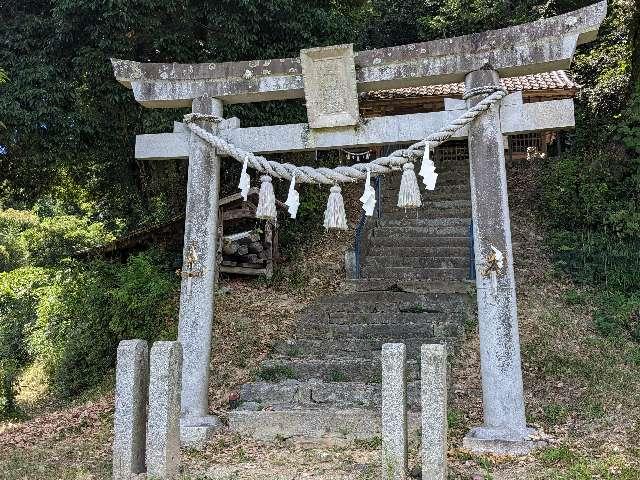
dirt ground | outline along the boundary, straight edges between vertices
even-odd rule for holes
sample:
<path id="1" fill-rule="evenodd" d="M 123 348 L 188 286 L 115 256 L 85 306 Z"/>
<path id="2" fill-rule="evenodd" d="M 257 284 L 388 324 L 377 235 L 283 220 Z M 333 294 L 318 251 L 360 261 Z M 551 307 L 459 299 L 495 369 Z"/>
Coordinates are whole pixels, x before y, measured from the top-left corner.
<path id="1" fill-rule="evenodd" d="M 594 330 L 589 292 L 577 289 L 567 278 L 557 273 L 543 245 L 543 235 L 528 207 L 536 191 L 529 168 L 520 168 L 510 176 L 512 222 L 523 367 L 528 422 L 542 431 L 548 446 L 519 459 L 472 455 L 461 447 L 461 439 L 471 426 L 482 424 L 477 325 L 469 324 L 466 340 L 453 369 L 454 386 L 448 411 L 450 479 L 559 480 L 608 479 L 639 480 L 640 472 L 640 346 L 630 340 L 604 338 Z M 227 280 L 217 298 L 214 351 L 210 391 L 212 411 L 223 414 L 238 387 L 250 377 L 273 344 L 293 331 L 296 314 L 316 297 L 340 287 L 342 250 L 352 241 L 352 232 L 324 234 L 295 263 L 285 264 L 272 282 Z M 47 407 L 26 421 L 0 424 L 0 479 L 31 479 L 100 480 L 110 478 L 110 452 L 113 405 L 113 395 L 108 393 L 62 408 Z M 223 433 L 203 452 L 185 452 L 183 479 L 277 479 L 370 480 L 379 478 L 379 442 L 359 443 L 338 447 L 313 447 L 285 443 L 262 443 Z M 418 438 L 410 439 L 410 468 L 417 469 Z"/>

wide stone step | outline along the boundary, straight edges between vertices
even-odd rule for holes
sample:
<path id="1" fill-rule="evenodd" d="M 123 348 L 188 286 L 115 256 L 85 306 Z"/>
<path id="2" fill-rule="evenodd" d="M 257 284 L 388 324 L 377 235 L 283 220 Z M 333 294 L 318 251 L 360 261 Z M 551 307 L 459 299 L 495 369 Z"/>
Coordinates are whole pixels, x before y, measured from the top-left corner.
<path id="1" fill-rule="evenodd" d="M 469 254 L 469 246 L 445 246 L 423 247 L 400 247 L 390 246 L 388 247 L 375 245 L 369 248 L 366 258 L 405 256 L 410 257 L 463 257 L 468 258 Z"/>
<path id="2" fill-rule="evenodd" d="M 420 294 L 403 292 L 380 292 L 376 291 L 344 294 L 314 304 L 301 318 L 300 322 L 331 323 L 340 322 L 344 314 L 360 314 L 364 315 L 377 314 L 385 314 L 389 320 L 389 314 L 406 313 L 419 313 L 424 312 L 432 315 L 438 313 L 449 314 L 453 312 L 464 311 L 468 308 L 469 299 L 458 293 L 424 293 Z M 397 321 L 402 322 L 403 318 L 399 317 Z"/>
<path id="3" fill-rule="evenodd" d="M 246 384 L 241 387 L 239 399 L 240 404 L 239 408 L 243 410 L 283 410 L 317 408 L 358 408 L 379 409 L 381 404 L 381 385 L 377 383 L 347 382 L 325 382 L 318 380 L 302 381 L 290 379 L 276 383 L 268 382 L 255 382 Z M 420 406 L 420 382 L 408 382 L 407 387 L 407 407 L 412 410 L 418 410 Z"/>
<path id="4" fill-rule="evenodd" d="M 422 248 L 445 247 L 469 247 L 468 227 L 465 227 L 463 235 L 448 236 L 435 233 L 424 233 L 420 235 L 404 236 L 398 235 L 396 229 L 390 229 L 391 234 L 385 235 L 377 228 L 374 235 L 371 239 L 370 246 L 371 250 L 381 247 L 392 247 L 413 248 L 418 247 Z M 456 229 L 463 230 L 458 227 Z"/>
<path id="5" fill-rule="evenodd" d="M 446 303 L 442 302 L 434 306 L 414 303 L 400 306 L 392 304 L 388 307 L 383 307 L 381 303 L 379 308 L 388 311 L 364 312 L 342 311 L 338 310 L 305 315 L 298 324 L 304 326 L 313 325 L 322 325 L 327 327 L 340 324 L 362 324 L 387 325 L 399 332 L 405 324 L 413 324 L 423 322 L 429 322 L 435 324 L 444 323 L 451 319 L 458 319 L 466 309 L 464 303 L 456 304 L 451 301 Z M 390 307 L 395 310 L 389 311 Z"/>
<path id="6" fill-rule="evenodd" d="M 381 383 L 381 363 L 379 355 L 375 357 L 372 353 L 369 358 L 334 358 L 330 357 L 316 358 L 273 358 L 262 362 L 258 377 L 266 381 L 280 381 L 286 379 L 298 379 L 302 380 L 319 379 L 328 382 L 350 382 Z M 416 360 L 407 360 L 407 375 L 408 381 L 419 380 L 419 366 Z"/>
<path id="7" fill-rule="evenodd" d="M 390 278 L 404 280 L 410 280 L 415 279 L 428 280 L 432 279 L 437 280 L 449 279 L 454 280 L 462 280 L 468 277 L 468 269 L 464 268 L 428 268 L 420 269 L 409 267 L 372 267 L 364 265 L 361 269 L 361 276 L 368 278 Z"/>
<path id="8" fill-rule="evenodd" d="M 383 178 L 381 193 L 382 191 L 383 197 L 388 192 L 393 191 L 397 193 L 400 187 L 401 182 L 400 180 L 392 181 L 385 181 Z M 427 190 L 424 185 L 421 177 L 418 177 L 418 184 L 421 192 L 430 194 L 435 193 L 443 189 L 440 183 L 441 176 L 439 175 L 436 184 L 436 188 L 433 190 Z M 458 179 L 458 183 L 452 183 L 448 184 L 446 189 L 463 188 L 461 187 L 455 187 L 455 185 L 467 185 L 468 189 L 469 181 L 468 176 L 460 175 L 449 179 Z"/>
<path id="9" fill-rule="evenodd" d="M 379 359 L 383 343 L 404 343 L 406 347 L 408 356 L 417 358 L 419 356 L 420 346 L 425 343 L 451 343 L 451 339 L 463 333 L 463 326 L 452 323 L 446 325 L 438 326 L 438 330 L 444 330 L 443 334 L 449 333 L 449 335 L 434 335 L 434 325 L 408 326 L 404 331 L 367 338 L 363 335 L 357 338 L 347 336 L 322 339 L 305 339 L 289 340 L 276 345 L 274 351 L 283 357 L 274 357 L 276 359 L 343 358 L 348 358 L 368 360 Z M 379 330 L 384 331 L 386 325 L 370 327 L 372 331 Z M 364 332 L 367 327 L 362 326 Z M 334 378 L 333 381 L 341 381 Z"/>
<path id="10" fill-rule="evenodd" d="M 465 224 L 457 225 L 437 225 L 414 227 L 404 227 L 400 225 L 390 225 L 377 227 L 374 232 L 373 238 L 386 237 L 391 237 L 395 239 L 408 238 L 421 238 L 429 236 L 446 237 L 463 237 L 468 235 L 469 226 Z"/>
<path id="11" fill-rule="evenodd" d="M 320 408 L 315 409 L 299 410 L 264 410 L 258 411 L 236 410 L 229 412 L 228 419 L 230 431 L 264 441 L 283 440 L 287 439 L 303 441 L 308 444 L 339 445 L 344 445 L 357 440 L 368 440 L 379 439 L 381 435 L 381 423 L 380 414 L 377 410 L 369 409 L 324 409 Z M 409 411 L 408 418 L 409 430 L 413 436 L 420 426 L 419 414 Z"/>
<path id="12" fill-rule="evenodd" d="M 390 206 L 385 209 L 385 213 L 382 218 L 385 220 L 390 219 L 397 220 L 401 222 L 409 222 L 416 219 L 445 218 L 459 218 L 470 219 L 472 215 L 471 209 L 461 209 L 431 210 L 428 206 L 420 209 L 406 209 L 395 206 Z"/>
<path id="13" fill-rule="evenodd" d="M 300 326 L 296 333 L 297 339 L 291 339 L 279 343 L 274 347 L 274 351 L 282 356 L 297 358 L 328 355 L 333 357 L 348 356 L 353 353 L 355 358 L 378 358 L 383 343 L 404 343 L 408 346 L 415 347 L 417 352 L 421 343 L 444 343 L 448 339 L 463 333 L 465 321 L 451 318 L 437 323 L 422 322 L 418 324 L 366 324 L 349 321 L 327 325 L 316 324 L 312 323 Z"/>
<path id="14" fill-rule="evenodd" d="M 423 207 L 416 210 L 423 213 L 425 207 L 429 207 L 435 210 L 443 210 L 458 209 L 463 208 L 463 209 L 471 207 L 471 201 L 468 199 L 438 199 L 424 198 L 423 196 Z M 406 214 L 409 216 L 416 211 L 408 210 Z M 388 200 L 393 203 L 397 203 L 397 199 L 391 198 L 393 199 Z"/>
<path id="15" fill-rule="evenodd" d="M 401 229 L 408 228 L 414 228 L 438 226 L 463 226 L 468 228 L 471 221 L 469 217 L 461 218 L 445 216 L 441 218 L 405 218 L 383 217 L 377 221 L 377 227 L 375 228 L 374 235 L 378 233 L 378 228 L 397 227 Z"/>
<path id="16" fill-rule="evenodd" d="M 470 175 L 469 169 L 439 169 L 436 165 L 436 172 L 438 175 L 437 181 L 447 178 L 455 178 L 463 180 L 468 180 Z M 389 189 L 397 188 L 400 186 L 402 179 L 401 175 L 391 177 L 383 178 L 382 182 L 382 186 L 385 191 Z M 422 182 L 422 177 L 418 176 L 419 185 L 421 189 L 425 189 Z M 415 174 L 418 174 L 417 170 Z"/>
<path id="17" fill-rule="evenodd" d="M 376 279 L 369 278 L 347 279 L 344 284 L 346 290 L 359 294 L 362 293 L 385 293 L 390 291 L 401 292 L 427 294 L 465 294 L 465 298 L 475 297 L 475 282 L 466 279 L 458 280 L 447 279 L 445 280 L 429 280 L 413 279 L 405 280 L 380 278 Z"/>
<path id="18" fill-rule="evenodd" d="M 367 268 L 386 267 L 412 267 L 417 269 L 428 268 L 440 268 L 444 269 L 457 268 L 468 268 L 469 262 L 468 256 L 448 257 L 411 256 L 410 256 L 367 256 L 364 264 Z"/>

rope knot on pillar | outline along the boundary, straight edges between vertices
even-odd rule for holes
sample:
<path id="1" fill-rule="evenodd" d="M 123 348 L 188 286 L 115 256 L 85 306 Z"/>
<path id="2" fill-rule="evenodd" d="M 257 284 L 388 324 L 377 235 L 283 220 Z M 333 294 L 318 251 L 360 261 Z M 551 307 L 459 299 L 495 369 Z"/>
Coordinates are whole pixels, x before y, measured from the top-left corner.
<path id="1" fill-rule="evenodd" d="M 200 113 L 192 113 L 184 115 L 184 123 L 189 124 L 195 122 L 201 122 L 206 121 L 210 122 L 219 123 L 223 121 L 223 117 L 217 115 Z"/>
<path id="2" fill-rule="evenodd" d="M 502 92 L 505 97 L 508 93 L 506 89 L 501 85 L 491 85 L 487 86 L 482 86 L 469 89 L 465 89 L 465 93 L 463 95 L 463 100 L 467 100 L 476 96 L 483 95 L 487 95 L 491 94 L 495 92 Z"/>

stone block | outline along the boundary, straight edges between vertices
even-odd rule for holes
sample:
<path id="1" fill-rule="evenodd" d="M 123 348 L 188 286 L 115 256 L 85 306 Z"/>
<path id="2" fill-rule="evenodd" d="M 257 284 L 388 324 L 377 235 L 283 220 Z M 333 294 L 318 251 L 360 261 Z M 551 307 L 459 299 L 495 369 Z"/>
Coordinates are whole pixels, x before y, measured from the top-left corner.
<path id="1" fill-rule="evenodd" d="M 313 48 L 301 50 L 300 54 L 309 124 L 310 128 L 320 128 L 354 126 L 358 123 L 359 116 L 358 99 L 353 48 L 352 44 Z"/>
<path id="2" fill-rule="evenodd" d="M 113 457 L 113 480 L 129 480 L 131 476 L 145 471 L 145 443 L 146 421 L 146 408 L 148 385 L 148 346 L 146 341 L 140 340 L 122 340 L 119 345 L 117 351 L 116 384 L 114 424 Z"/>
<path id="3" fill-rule="evenodd" d="M 447 476 L 447 351 L 446 345 L 438 344 L 426 344 L 421 346 L 421 382 L 422 422 L 422 478 L 433 480 L 446 480 Z"/>
<path id="4" fill-rule="evenodd" d="M 223 427 L 222 423 L 219 418 L 213 415 L 207 415 L 207 416 L 191 418 L 182 418 L 180 424 L 180 436 L 181 446 L 196 450 L 202 450 Z"/>
<path id="5" fill-rule="evenodd" d="M 406 349 L 404 344 L 398 343 L 387 343 L 382 346 L 382 366 L 381 407 L 382 429 L 382 480 L 402 480 L 406 479 L 407 463 L 407 430 L 406 385 Z"/>
<path id="6" fill-rule="evenodd" d="M 149 402 L 148 414 L 146 451 L 147 473 L 148 478 L 174 479 L 178 476 L 180 464 L 180 417 L 182 350 L 179 342 L 161 341 L 154 344 L 151 350 L 150 363 Z"/>

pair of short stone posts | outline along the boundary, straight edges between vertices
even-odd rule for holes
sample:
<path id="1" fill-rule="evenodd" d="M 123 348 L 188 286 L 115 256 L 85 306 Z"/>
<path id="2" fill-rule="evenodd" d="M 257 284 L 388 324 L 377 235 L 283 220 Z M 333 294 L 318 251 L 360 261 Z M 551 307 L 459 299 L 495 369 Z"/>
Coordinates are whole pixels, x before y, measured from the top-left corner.
<path id="1" fill-rule="evenodd" d="M 421 395 L 422 417 L 422 478 L 432 480 L 445 480 L 447 476 L 446 460 L 447 446 L 447 382 L 446 378 L 447 362 L 446 346 L 437 344 L 426 344 L 421 346 Z M 382 351 L 382 397 L 381 401 L 382 415 L 382 480 L 405 480 L 407 476 L 407 443 L 406 348 L 404 344 L 383 344 Z"/>
<path id="2" fill-rule="evenodd" d="M 114 420 L 113 463 L 113 480 L 129 480 L 136 475 L 146 472 L 148 478 L 173 479 L 178 476 L 180 464 L 180 406 L 182 351 L 180 343 L 164 341 L 154 343 L 149 357 L 147 342 L 142 340 L 125 340 L 119 344 L 117 356 L 115 412 Z"/>

